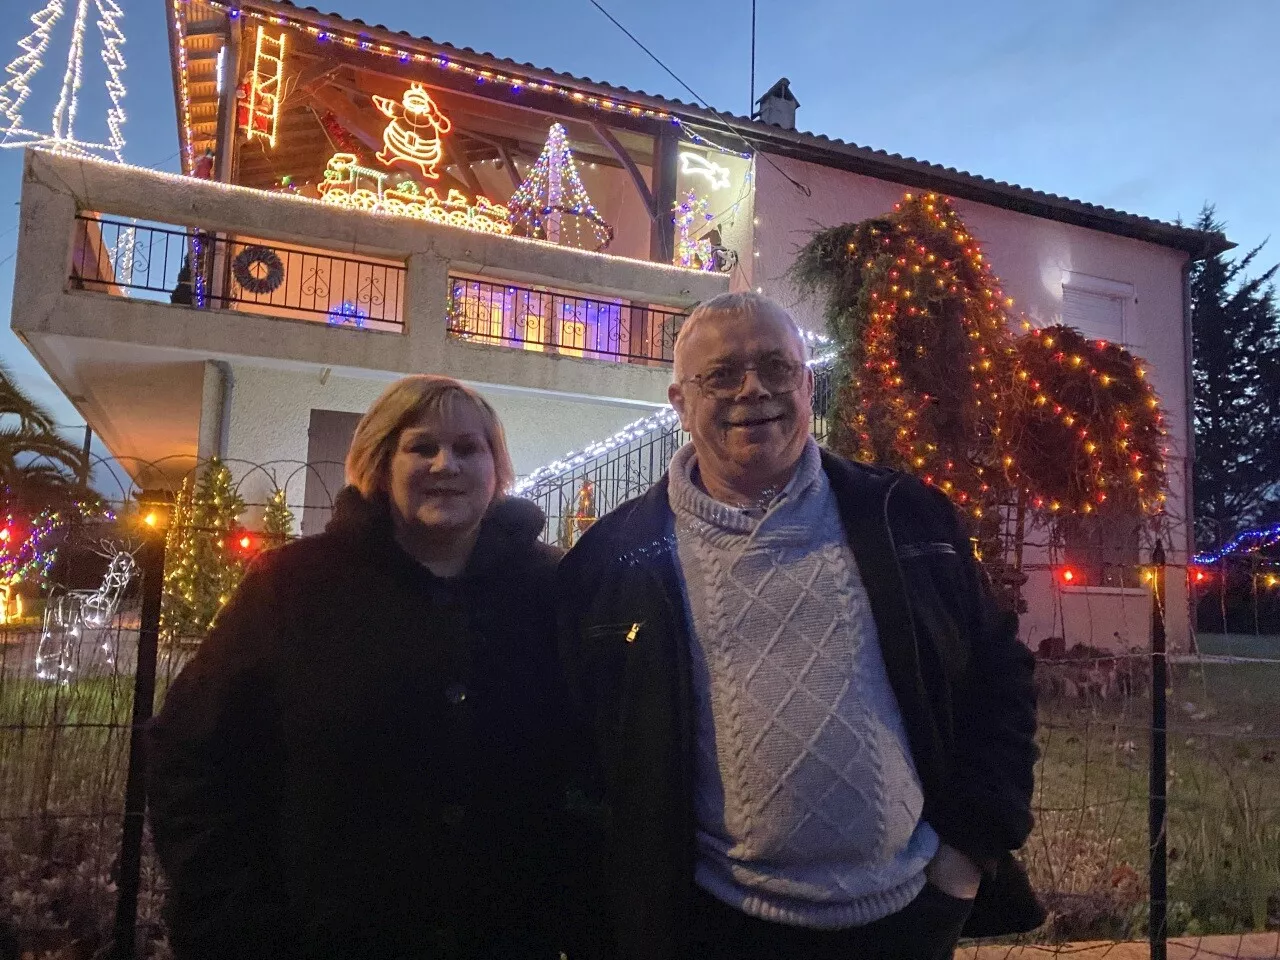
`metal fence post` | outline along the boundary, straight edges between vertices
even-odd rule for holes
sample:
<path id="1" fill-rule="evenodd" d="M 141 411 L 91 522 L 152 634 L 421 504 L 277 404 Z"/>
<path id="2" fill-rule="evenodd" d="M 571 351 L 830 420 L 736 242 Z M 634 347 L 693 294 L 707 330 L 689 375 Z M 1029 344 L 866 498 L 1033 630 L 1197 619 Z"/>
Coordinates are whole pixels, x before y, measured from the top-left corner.
<path id="1" fill-rule="evenodd" d="M 1151 960 L 1166 960 L 1167 952 L 1167 726 L 1166 699 L 1167 677 L 1165 606 L 1166 596 L 1166 559 L 1162 542 L 1157 541 L 1152 553 L 1151 674 L 1151 693 L 1152 707 L 1150 737 L 1149 818 L 1149 939 Z"/>
<path id="2" fill-rule="evenodd" d="M 118 895 L 111 952 L 111 960 L 132 960 L 136 955 L 136 933 L 146 801 L 146 778 L 145 727 L 154 711 L 159 628 L 164 574 L 165 536 L 162 530 L 149 534 L 140 551 L 140 571 L 142 575 L 142 597 L 122 836 L 117 885 Z"/>

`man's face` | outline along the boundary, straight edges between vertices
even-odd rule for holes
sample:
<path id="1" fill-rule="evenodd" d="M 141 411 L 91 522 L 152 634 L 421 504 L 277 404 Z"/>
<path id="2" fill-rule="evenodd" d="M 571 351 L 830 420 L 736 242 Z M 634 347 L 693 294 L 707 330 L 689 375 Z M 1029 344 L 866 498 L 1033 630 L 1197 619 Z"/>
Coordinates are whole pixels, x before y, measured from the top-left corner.
<path id="1" fill-rule="evenodd" d="M 703 316 L 679 343 L 676 361 L 676 381 L 669 389 L 669 397 L 695 444 L 700 472 L 732 488 L 750 494 L 789 477 L 800 458 L 812 424 L 813 374 L 804 364 L 803 349 L 793 327 L 784 316 L 714 315 Z"/>

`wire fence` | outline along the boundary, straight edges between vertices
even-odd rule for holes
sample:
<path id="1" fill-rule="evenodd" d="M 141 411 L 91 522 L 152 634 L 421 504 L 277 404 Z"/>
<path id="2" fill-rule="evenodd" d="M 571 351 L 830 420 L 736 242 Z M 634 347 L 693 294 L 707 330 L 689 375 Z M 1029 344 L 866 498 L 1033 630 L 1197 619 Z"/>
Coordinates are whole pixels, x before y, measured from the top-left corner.
<path id="1" fill-rule="evenodd" d="M 1120 945 L 1146 941 L 1163 902 L 1170 956 L 1211 955 L 1280 958 L 1280 627 L 1267 589 L 1237 591 L 1234 582 L 1196 582 L 1197 569 L 1170 563 L 1162 572 L 1171 586 L 1187 578 L 1203 631 L 1192 630 L 1193 644 L 1169 648 L 1167 685 L 1153 686 L 1152 588 L 1100 588 L 1087 605 L 1068 606 L 1081 592 L 1056 580 L 1047 599 L 1034 596 L 1024 621 L 1046 625 L 1025 638 L 1036 654 L 1041 723 L 1033 835 L 1020 856 L 1051 915 L 1045 927 L 1017 940 L 965 946 L 969 956 L 1131 956 Z M 334 464 L 224 464 L 217 478 L 208 465 L 176 460 L 161 464 L 123 464 L 128 482 L 107 493 L 86 518 L 56 522 L 39 540 L 41 550 L 55 553 L 46 577 L 33 572 L 6 590 L 0 636 L 0 946 L 7 936 L 32 956 L 94 956 L 131 930 L 140 957 L 169 956 L 161 913 L 166 888 L 140 819 L 134 732 L 200 642 L 205 609 L 179 615 L 165 605 L 155 632 L 147 633 L 145 604 L 171 595 L 178 553 L 221 558 L 200 564 L 182 592 L 225 591 L 223 575 L 286 537 L 323 528 L 337 493 Z M 601 513 L 659 478 L 680 438 L 670 430 L 590 459 Z M 1066 642 L 1092 621 L 1108 621 L 1117 606 L 1133 628 L 1119 643 Z M 1164 757 L 1168 807 L 1153 873 L 1151 773 Z M 1161 752 L 1156 708 L 1161 686 L 1167 696 L 1166 748 Z M 223 514 L 199 506 L 202 484 L 230 505 Z M 17 520 L 9 542 L 40 531 Z M 561 524 L 548 524 L 548 539 L 557 539 L 571 510 L 561 510 Z M 1171 601 L 1165 617 L 1172 631 L 1178 612 Z M 1167 897 L 1160 897 L 1158 877 L 1167 871 Z M 166 551 L 146 551 L 163 539 Z M 1232 616 L 1213 619 L 1225 605 Z"/>

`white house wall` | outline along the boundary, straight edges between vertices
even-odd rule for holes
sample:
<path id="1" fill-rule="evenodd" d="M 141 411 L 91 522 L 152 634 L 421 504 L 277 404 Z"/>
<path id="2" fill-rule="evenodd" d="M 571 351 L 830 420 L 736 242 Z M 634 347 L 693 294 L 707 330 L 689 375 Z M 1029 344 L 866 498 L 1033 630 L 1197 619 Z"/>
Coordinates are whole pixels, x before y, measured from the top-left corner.
<path id="1" fill-rule="evenodd" d="M 223 455 L 242 482 L 241 493 L 250 504 L 263 504 L 275 486 L 283 485 L 290 505 L 304 503 L 309 421 L 312 409 L 362 414 L 391 380 L 314 374 L 245 363 L 228 364 L 225 392 L 230 401 Z M 653 407 L 560 397 L 542 393 L 477 386 L 502 418 L 517 475 L 524 475 L 566 453 L 579 448 L 653 412 Z M 214 390 L 206 394 L 210 403 L 218 397 Z"/>

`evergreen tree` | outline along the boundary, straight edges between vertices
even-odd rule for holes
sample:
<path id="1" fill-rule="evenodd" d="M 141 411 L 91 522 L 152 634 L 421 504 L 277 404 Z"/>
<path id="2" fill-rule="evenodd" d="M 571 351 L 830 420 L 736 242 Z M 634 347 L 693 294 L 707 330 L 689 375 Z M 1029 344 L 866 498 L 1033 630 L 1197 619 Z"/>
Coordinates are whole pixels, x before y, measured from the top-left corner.
<path id="1" fill-rule="evenodd" d="M 162 631 L 167 639 L 200 638 L 207 631 L 217 613 L 230 597 L 243 574 L 244 556 L 231 544 L 231 532 L 246 505 L 234 488 L 230 470 L 214 457 L 205 466 L 192 488 L 190 481 L 185 481 L 174 508 L 167 547 L 167 566 L 162 607 Z"/>
<path id="2" fill-rule="evenodd" d="M 1280 314 L 1272 281 L 1280 264 L 1250 279 L 1246 274 L 1262 248 L 1261 244 L 1232 262 L 1220 253 L 1195 263 L 1191 271 L 1195 444 L 1194 489 L 1197 545 L 1202 549 L 1221 546 L 1237 532 L 1280 510 Z M 1199 230 L 1220 232 L 1223 228 L 1212 206 L 1204 207 L 1195 225 Z"/>
<path id="3" fill-rule="evenodd" d="M 265 508 L 263 527 L 263 535 L 268 547 L 276 547 L 284 544 L 293 534 L 294 517 L 287 503 L 285 490 L 277 488 L 273 493 Z"/>

